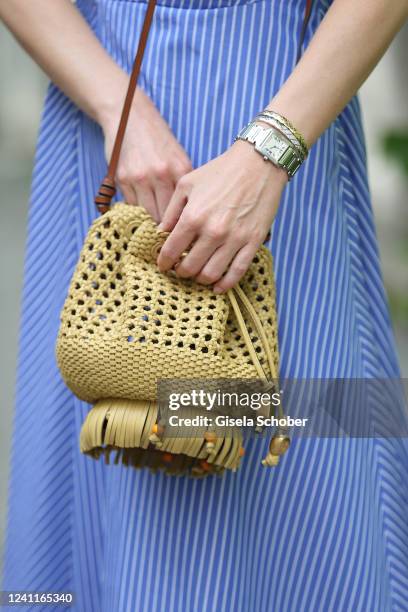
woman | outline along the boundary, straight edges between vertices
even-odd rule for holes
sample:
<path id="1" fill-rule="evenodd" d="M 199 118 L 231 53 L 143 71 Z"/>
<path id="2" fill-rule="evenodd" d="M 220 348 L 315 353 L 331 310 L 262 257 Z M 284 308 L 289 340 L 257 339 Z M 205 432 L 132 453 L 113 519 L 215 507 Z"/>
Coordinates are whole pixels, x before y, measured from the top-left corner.
<path id="1" fill-rule="evenodd" d="M 276 472 L 260 467 L 267 440 L 251 442 L 239 473 L 201 480 L 168 477 L 92 461 L 78 452 L 78 433 L 89 406 L 75 398 L 64 386 L 55 363 L 54 350 L 59 312 L 87 229 L 97 214 L 92 200 L 106 169 L 105 154 L 109 157 L 147 3 L 133 0 L 78 0 L 76 8 L 68 2 L 0 0 L 0 14 L 13 33 L 52 79 L 45 104 L 35 163 L 29 219 L 5 565 L 4 590 L 75 591 L 75 610 L 86 611 L 269 612 L 374 610 L 384 612 L 408 610 L 408 452 L 402 441 L 371 439 L 296 439 Z M 196 247 L 176 270 L 224 292 L 241 277 L 274 220 L 269 246 L 275 257 L 282 375 L 301 377 L 399 377 L 399 369 L 381 275 L 366 172 L 364 140 L 357 91 L 408 16 L 407 1 L 316 0 L 313 4 L 301 60 L 296 64 L 296 52 L 305 8 L 303 0 L 158 0 L 117 175 L 120 190 L 129 204 L 141 203 L 171 234 L 157 262 L 163 270 L 170 268 L 194 238 Z M 289 118 L 311 147 L 310 155 L 289 185 L 285 171 L 265 162 L 249 142 L 232 141 L 242 126 L 266 106 Z"/>

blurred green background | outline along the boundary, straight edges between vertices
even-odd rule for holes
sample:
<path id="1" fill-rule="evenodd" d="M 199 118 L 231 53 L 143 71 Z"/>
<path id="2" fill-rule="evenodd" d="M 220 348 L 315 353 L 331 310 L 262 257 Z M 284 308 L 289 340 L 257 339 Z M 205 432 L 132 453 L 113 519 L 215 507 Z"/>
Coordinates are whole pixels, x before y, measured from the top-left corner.
<path id="1" fill-rule="evenodd" d="M 0 329 L 1 337 L 0 366 L 0 382 L 2 407 L 0 436 L 0 574 L 2 546 L 5 522 L 8 464 L 11 436 L 20 303 L 28 200 L 35 143 L 47 80 L 0 23 L 0 190 L 2 218 L 0 227 L 1 305 Z M 404 27 L 386 54 L 360 91 L 368 153 L 369 175 L 373 204 L 377 225 L 384 280 L 389 297 L 394 327 L 399 349 L 403 375 L 408 378 L 408 213 L 407 191 L 408 175 L 408 82 L 406 75 L 406 63 L 408 55 L 408 28 Z"/>

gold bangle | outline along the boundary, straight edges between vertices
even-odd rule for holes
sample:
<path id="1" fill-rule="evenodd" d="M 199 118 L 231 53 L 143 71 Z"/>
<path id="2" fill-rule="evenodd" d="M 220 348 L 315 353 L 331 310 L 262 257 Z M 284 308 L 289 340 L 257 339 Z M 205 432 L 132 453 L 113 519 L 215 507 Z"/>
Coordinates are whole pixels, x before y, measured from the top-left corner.
<path id="1" fill-rule="evenodd" d="M 292 132 L 299 142 L 303 150 L 306 158 L 309 152 L 309 148 L 303 136 L 287 118 L 273 110 L 266 107 L 263 112 L 268 112 L 274 115 L 282 121 Z"/>

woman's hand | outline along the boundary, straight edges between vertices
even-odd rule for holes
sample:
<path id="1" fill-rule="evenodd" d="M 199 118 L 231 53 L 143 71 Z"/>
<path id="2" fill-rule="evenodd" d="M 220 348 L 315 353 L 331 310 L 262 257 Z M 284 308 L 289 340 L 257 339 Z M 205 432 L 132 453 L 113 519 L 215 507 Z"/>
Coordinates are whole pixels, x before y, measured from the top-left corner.
<path id="1" fill-rule="evenodd" d="M 177 275 L 184 278 L 193 277 L 202 284 L 214 284 L 214 292 L 222 292 L 234 286 L 247 270 L 258 248 L 265 239 L 277 211 L 282 191 L 288 179 L 285 171 L 276 167 L 269 161 L 265 161 L 250 143 L 238 140 L 224 153 L 180 178 L 160 225 L 160 229 L 171 232 L 162 247 L 157 262 L 161 271 L 167 271 L 176 264 Z M 186 249 L 189 253 L 177 264 Z"/>
<path id="2" fill-rule="evenodd" d="M 117 172 L 116 180 L 128 204 L 138 204 L 144 207 L 158 223 L 161 219 L 174 192 L 175 186 L 181 177 L 192 170 L 192 164 L 185 151 L 177 140 L 151 100 L 139 87 L 136 92 L 129 118 L 121 151 Z M 121 102 L 117 107 L 117 113 L 108 115 L 101 124 L 105 135 L 105 155 L 109 161 L 113 146 L 122 107 Z"/>

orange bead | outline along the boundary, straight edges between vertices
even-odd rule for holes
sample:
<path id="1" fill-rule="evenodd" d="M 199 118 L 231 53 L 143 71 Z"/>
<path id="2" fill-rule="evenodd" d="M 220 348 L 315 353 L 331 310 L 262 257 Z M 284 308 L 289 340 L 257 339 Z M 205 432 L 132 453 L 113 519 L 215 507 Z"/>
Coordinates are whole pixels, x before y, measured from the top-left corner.
<path id="1" fill-rule="evenodd" d="M 209 442 L 215 442 L 217 438 L 215 432 L 206 431 L 204 435 L 205 440 Z"/>
<path id="2" fill-rule="evenodd" d="M 173 459 L 173 455 L 171 453 L 165 452 L 162 456 L 163 461 L 167 462 L 171 462 Z"/>
<path id="3" fill-rule="evenodd" d="M 209 471 L 211 470 L 211 466 L 206 460 L 202 460 L 200 463 L 200 465 L 204 471 Z"/>
<path id="4" fill-rule="evenodd" d="M 239 452 L 239 456 L 241 457 L 244 456 L 245 452 L 245 451 L 244 447 L 241 447 Z"/>

